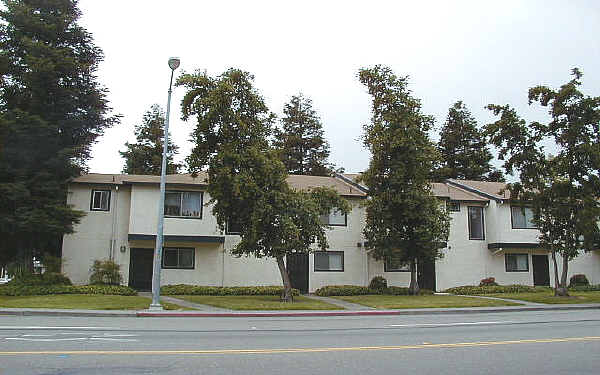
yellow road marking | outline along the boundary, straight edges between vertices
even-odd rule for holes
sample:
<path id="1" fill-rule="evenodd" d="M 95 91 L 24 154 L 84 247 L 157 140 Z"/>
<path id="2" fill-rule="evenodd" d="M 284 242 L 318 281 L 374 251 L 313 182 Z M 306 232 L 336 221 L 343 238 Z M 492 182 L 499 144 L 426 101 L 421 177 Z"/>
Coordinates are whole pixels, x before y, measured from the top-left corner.
<path id="1" fill-rule="evenodd" d="M 76 351 L 0 351 L 0 355 L 107 355 L 166 355 L 189 354 L 266 354 L 289 353 L 341 352 L 346 351 L 369 351 L 392 350 L 420 349 L 435 348 L 450 348 L 521 344 L 544 343 L 573 342 L 592 341 L 600 341 L 600 336 L 592 336 L 588 337 L 557 338 L 551 339 L 533 339 L 497 341 L 430 344 L 412 345 L 390 346 L 352 347 L 308 348 L 257 349 L 231 349 L 209 350 L 167 350 L 131 351 L 106 351 L 98 350 Z"/>

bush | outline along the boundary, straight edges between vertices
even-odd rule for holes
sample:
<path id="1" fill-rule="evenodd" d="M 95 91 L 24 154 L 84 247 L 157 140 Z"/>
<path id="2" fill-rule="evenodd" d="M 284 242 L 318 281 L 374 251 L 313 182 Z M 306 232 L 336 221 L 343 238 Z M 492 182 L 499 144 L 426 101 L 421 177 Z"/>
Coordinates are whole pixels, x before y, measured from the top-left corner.
<path id="1" fill-rule="evenodd" d="M 95 285 L 120 285 L 123 278 L 120 272 L 120 265 L 111 260 L 95 260 L 93 264 L 91 269 L 90 284 Z"/>
<path id="2" fill-rule="evenodd" d="M 121 295 L 128 296 L 137 294 L 137 292 L 131 288 L 126 286 L 98 285 L 86 285 L 82 286 L 68 285 L 35 285 L 9 284 L 0 286 L 0 296 L 20 296 L 43 295 L 66 294 L 94 294 L 117 295 Z"/>
<path id="3" fill-rule="evenodd" d="M 479 285 L 480 287 L 485 286 L 498 286 L 498 284 L 496 282 L 494 277 L 488 277 L 490 278 L 485 278 L 481 280 Z"/>
<path id="4" fill-rule="evenodd" d="M 387 281 L 384 277 L 380 276 L 374 276 L 370 282 L 369 287 L 371 289 L 386 289 L 387 287 Z"/>
<path id="5" fill-rule="evenodd" d="M 582 292 L 591 291 L 600 291 L 600 284 L 596 284 L 598 285 L 589 285 L 575 286 L 569 287 L 569 290 L 572 291 L 578 291 Z"/>
<path id="6" fill-rule="evenodd" d="M 46 273 L 61 273 L 62 258 L 54 256 L 48 253 L 44 253 L 42 257 L 42 262 L 44 266 L 45 272 Z"/>
<path id="7" fill-rule="evenodd" d="M 344 296 L 367 295 L 385 294 L 386 295 L 409 295 L 409 288 L 405 287 L 399 287 L 393 286 L 381 289 L 373 289 L 368 287 L 351 285 L 333 285 L 329 286 L 325 286 L 316 290 L 315 294 L 319 296 Z M 434 294 L 432 290 L 420 289 L 420 295 Z"/>
<path id="8" fill-rule="evenodd" d="M 273 295 L 280 296 L 283 290 L 283 287 L 277 286 L 268 286 L 228 287 L 206 286 L 201 286 L 185 284 L 179 284 L 175 285 L 165 285 L 161 287 L 161 295 L 211 295 L 215 296 L 236 295 Z M 299 289 L 292 289 L 292 295 L 297 296 L 300 294 Z"/>
<path id="9" fill-rule="evenodd" d="M 24 273 L 17 276 L 7 284 L 10 285 L 33 286 L 67 285 L 71 285 L 72 284 L 69 278 L 61 273 L 50 272 L 46 272 L 42 274 L 28 274 Z"/>
<path id="10" fill-rule="evenodd" d="M 462 295 L 480 295 L 498 293 L 532 293 L 548 291 L 550 289 L 547 287 L 535 287 L 531 286 L 521 285 L 513 284 L 515 285 L 511 285 L 485 286 L 461 286 L 447 289 L 445 292 L 453 294 Z"/>
<path id="11" fill-rule="evenodd" d="M 574 274 L 570 279 L 569 288 L 581 286 L 587 286 L 590 284 L 585 274 Z"/>

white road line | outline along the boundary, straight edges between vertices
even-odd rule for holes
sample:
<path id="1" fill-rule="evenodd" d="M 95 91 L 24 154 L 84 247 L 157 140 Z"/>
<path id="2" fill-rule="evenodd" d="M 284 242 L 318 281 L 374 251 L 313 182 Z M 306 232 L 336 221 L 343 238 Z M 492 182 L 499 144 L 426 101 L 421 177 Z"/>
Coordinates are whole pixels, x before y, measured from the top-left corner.
<path id="1" fill-rule="evenodd" d="M 24 337 L 48 337 L 55 336 L 55 334 L 25 334 L 21 336 Z"/>
<path id="2" fill-rule="evenodd" d="M 0 330 L 42 330 L 40 329 L 47 330 L 55 330 L 53 329 L 60 330 L 122 330 L 118 327 L 109 327 L 87 326 L 0 326 Z"/>
<path id="3" fill-rule="evenodd" d="M 6 340 L 25 341 L 49 342 L 64 341 L 78 341 L 87 340 L 87 338 L 54 338 L 50 339 L 36 338 L 28 338 L 18 337 L 12 338 L 8 337 L 10 338 L 6 338 Z"/>
<path id="4" fill-rule="evenodd" d="M 468 322 L 446 323 L 427 323 L 415 324 L 393 325 L 389 325 L 389 327 L 399 327 L 403 328 L 420 327 L 428 327 L 451 326 L 459 326 L 482 325 L 492 325 L 505 324 L 509 324 L 516 323 L 513 321 L 484 321 L 480 322 Z"/>
<path id="5" fill-rule="evenodd" d="M 88 340 L 106 341 L 110 341 L 127 342 L 136 342 L 140 340 L 134 339 L 130 339 L 112 338 L 94 337 L 93 337 Z"/>
<path id="6" fill-rule="evenodd" d="M 97 335 L 91 337 L 134 337 L 138 335 L 132 334 L 105 334 L 101 336 Z"/>

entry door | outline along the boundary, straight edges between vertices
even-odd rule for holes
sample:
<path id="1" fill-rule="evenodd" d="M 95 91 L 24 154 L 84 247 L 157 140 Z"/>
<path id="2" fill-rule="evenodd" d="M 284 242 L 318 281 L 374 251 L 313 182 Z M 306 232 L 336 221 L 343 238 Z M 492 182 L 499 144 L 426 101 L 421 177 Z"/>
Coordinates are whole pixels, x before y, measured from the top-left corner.
<path id="1" fill-rule="evenodd" d="M 534 286 L 550 286 L 549 264 L 548 255 L 532 255 L 533 272 Z"/>
<path id="2" fill-rule="evenodd" d="M 129 286 L 139 291 L 150 291 L 152 287 L 153 259 L 154 249 L 138 248 L 130 248 L 130 255 L 129 278 Z"/>
<path id="3" fill-rule="evenodd" d="M 291 280 L 291 284 L 293 288 L 299 289 L 301 293 L 307 293 L 309 285 L 309 255 L 304 253 L 300 253 L 298 254 L 288 255 L 286 259 L 286 263 L 288 272 Z"/>
<path id="4" fill-rule="evenodd" d="M 427 261 L 420 262 L 417 266 L 417 280 L 420 288 L 424 289 L 428 289 L 434 291 L 436 291 L 435 261 L 431 260 Z"/>

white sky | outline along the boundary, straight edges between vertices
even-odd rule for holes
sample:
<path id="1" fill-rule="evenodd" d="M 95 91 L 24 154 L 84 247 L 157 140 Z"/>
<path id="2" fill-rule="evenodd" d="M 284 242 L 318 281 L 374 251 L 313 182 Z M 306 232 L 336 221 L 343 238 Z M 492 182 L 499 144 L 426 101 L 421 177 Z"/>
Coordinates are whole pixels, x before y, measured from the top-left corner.
<path id="1" fill-rule="evenodd" d="M 410 87 L 423 104 L 423 112 L 436 116 L 438 129 L 444 121 L 449 107 L 457 100 L 463 100 L 481 125 L 493 120 L 484 105 L 511 103 L 526 120 L 544 120 L 544 109 L 527 106 L 527 89 L 540 83 L 556 87 L 570 79 L 570 68 L 577 66 L 583 70 L 584 91 L 587 95 L 600 96 L 600 1 L 396 1 L 191 1 L 173 0 L 167 1 L 79 0 L 83 15 L 81 24 L 93 34 L 95 42 L 105 52 L 105 61 L 100 65 L 99 79 L 110 91 L 108 98 L 115 112 L 123 115 L 121 124 L 107 131 L 94 147 L 89 172 L 120 173 L 123 163 L 118 153 L 127 140 L 134 141 L 133 127 L 154 102 L 166 107 L 169 70 L 167 63 L 169 56 L 179 56 L 183 62 L 176 73 L 201 69 L 215 76 L 230 67 L 241 68 L 255 74 L 255 83 L 273 112 L 281 115 L 283 104 L 299 91 L 310 97 L 323 122 L 326 136 L 331 146 L 331 161 L 351 172 L 365 170 L 370 159 L 360 140 L 363 125 L 370 118 L 369 97 L 355 76 L 359 68 L 376 64 L 390 65 L 397 75 L 410 75 Z M 174 142 L 180 146 L 180 160 L 192 149 L 188 139 L 194 123 L 180 120 L 180 102 L 184 93 L 183 88 L 175 88 L 173 96 L 170 127 Z"/>

